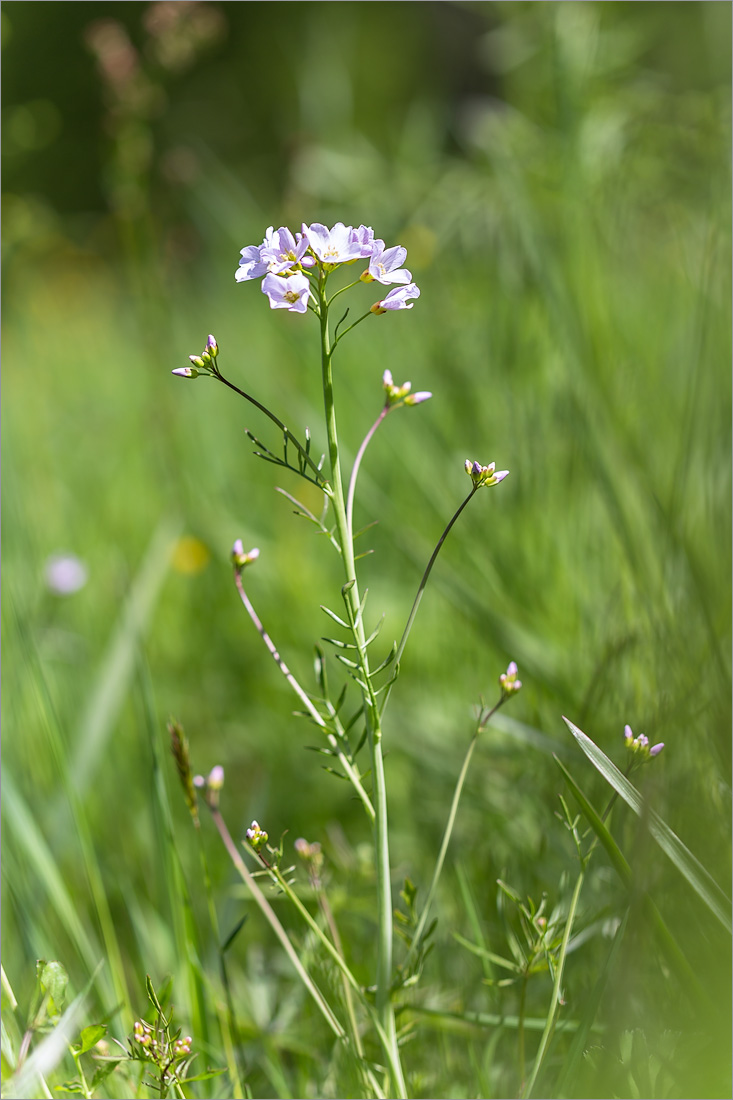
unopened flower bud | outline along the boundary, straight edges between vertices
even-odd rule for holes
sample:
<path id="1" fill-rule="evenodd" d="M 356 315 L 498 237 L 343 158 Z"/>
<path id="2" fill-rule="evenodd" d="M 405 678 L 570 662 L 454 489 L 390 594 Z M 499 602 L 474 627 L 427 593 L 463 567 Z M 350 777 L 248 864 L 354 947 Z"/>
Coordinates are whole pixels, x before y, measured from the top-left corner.
<path id="1" fill-rule="evenodd" d="M 200 368 L 204 368 L 206 365 L 202 356 L 198 356 L 190 355 L 189 358 L 190 362 L 196 367 Z"/>
<path id="2" fill-rule="evenodd" d="M 207 788 L 210 790 L 220 791 L 224 784 L 224 770 L 221 765 L 217 765 L 212 768 L 206 781 Z"/>
<path id="3" fill-rule="evenodd" d="M 427 391 L 419 391 L 405 397 L 404 404 L 407 406 L 414 406 L 420 404 L 429 399 L 433 396 L 431 392 Z"/>
<path id="4" fill-rule="evenodd" d="M 188 367 L 180 367 L 172 370 L 171 374 L 187 378 L 195 378 L 199 376 L 200 371 L 194 368 Z"/>
<path id="5" fill-rule="evenodd" d="M 211 358 L 214 359 L 218 356 L 218 351 L 219 351 L 217 343 L 213 335 L 209 335 L 206 347 L 206 350 Z"/>

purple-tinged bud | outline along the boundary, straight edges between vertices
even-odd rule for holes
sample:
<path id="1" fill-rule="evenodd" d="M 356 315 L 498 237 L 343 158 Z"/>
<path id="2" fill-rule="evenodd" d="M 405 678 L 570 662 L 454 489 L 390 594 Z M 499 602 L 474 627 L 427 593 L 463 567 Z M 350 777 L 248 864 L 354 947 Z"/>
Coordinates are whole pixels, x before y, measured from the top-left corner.
<path id="1" fill-rule="evenodd" d="M 471 478 L 475 489 L 477 489 L 485 486 L 489 487 L 500 483 L 508 474 L 509 470 L 495 471 L 495 462 L 490 463 L 488 466 L 484 466 L 476 461 L 472 463 L 468 458 L 464 465 L 466 472 Z"/>
<path id="2" fill-rule="evenodd" d="M 221 765 L 217 765 L 212 768 L 207 778 L 206 785 L 209 790 L 221 790 L 224 784 L 224 770 Z"/>
<path id="3" fill-rule="evenodd" d="M 201 775 L 195 775 L 193 778 L 193 785 L 198 789 L 202 789 L 206 787 L 206 779 Z"/>
<path id="4" fill-rule="evenodd" d="M 189 358 L 190 362 L 196 367 L 200 368 L 204 368 L 206 365 L 202 356 L 198 356 L 190 355 Z"/>
<path id="5" fill-rule="evenodd" d="M 208 338 L 207 344 L 205 349 L 211 358 L 214 359 L 218 356 L 218 346 L 216 340 L 214 336 L 210 334 Z"/>
<path id="6" fill-rule="evenodd" d="M 419 391 L 413 394 L 409 394 L 405 399 L 403 403 L 407 406 L 416 406 L 428 400 L 434 395 L 429 391 Z"/>
<path id="7" fill-rule="evenodd" d="M 171 370 L 173 375 L 189 378 L 195 378 L 199 376 L 200 371 L 194 368 L 188 367 L 182 367 Z"/>
<path id="8" fill-rule="evenodd" d="M 658 743 L 649 750 L 649 756 L 654 757 L 658 755 L 664 748 L 664 743 Z"/>

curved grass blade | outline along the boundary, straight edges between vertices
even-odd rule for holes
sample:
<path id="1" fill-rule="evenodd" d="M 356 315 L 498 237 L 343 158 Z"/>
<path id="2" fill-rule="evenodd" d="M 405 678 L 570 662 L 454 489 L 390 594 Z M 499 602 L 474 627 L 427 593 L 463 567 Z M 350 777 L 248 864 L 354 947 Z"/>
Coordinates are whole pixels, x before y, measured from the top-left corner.
<path id="1" fill-rule="evenodd" d="M 727 930 L 731 931 L 731 902 L 709 873 L 672 830 L 652 808 L 648 808 L 650 834 L 702 900 Z M 644 799 L 638 791 L 593 741 L 569 720 L 563 716 L 563 719 L 583 751 L 602 776 L 636 814 L 641 817 Z"/>

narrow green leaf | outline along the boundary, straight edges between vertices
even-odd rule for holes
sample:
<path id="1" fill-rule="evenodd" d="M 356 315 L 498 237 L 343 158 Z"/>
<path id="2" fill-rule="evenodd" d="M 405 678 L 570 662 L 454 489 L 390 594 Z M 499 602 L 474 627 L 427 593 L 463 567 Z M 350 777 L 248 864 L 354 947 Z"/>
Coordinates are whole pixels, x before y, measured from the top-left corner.
<path id="1" fill-rule="evenodd" d="M 340 626 L 347 630 L 351 629 L 350 625 L 339 617 L 337 614 L 324 605 L 320 605 L 322 611 Z"/>
<path id="2" fill-rule="evenodd" d="M 499 966 L 513 973 L 517 974 L 521 973 L 521 968 L 513 962 L 491 952 L 479 945 L 473 943 L 454 931 L 452 934 L 455 939 L 474 954 L 482 958 L 485 958 Z"/>
<path id="3" fill-rule="evenodd" d="M 353 643 L 332 638 L 322 635 L 321 640 L 342 649 L 347 649 L 356 650 L 358 647 Z"/>
<path id="4" fill-rule="evenodd" d="M 641 794 L 592 740 L 563 715 L 564 721 L 580 746 L 601 775 L 638 816 L 648 813 L 649 829 L 653 838 L 702 900 L 728 931 L 731 931 L 731 902 L 709 873 L 653 808 L 644 808 Z"/>
<path id="5" fill-rule="evenodd" d="M 566 780 L 574 797 L 593 830 L 609 856 L 610 860 L 626 887 L 630 885 L 632 877 L 630 866 L 606 826 L 568 770 L 558 758 L 554 757 L 556 763 Z"/>
<path id="6" fill-rule="evenodd" d="M 224 942 L 221 946 L 221 950 L 222 956 L 230 948 L 237 936 L 248 919 L 248 915 L 246 913 L 237 923 L 229 934 Z"/>

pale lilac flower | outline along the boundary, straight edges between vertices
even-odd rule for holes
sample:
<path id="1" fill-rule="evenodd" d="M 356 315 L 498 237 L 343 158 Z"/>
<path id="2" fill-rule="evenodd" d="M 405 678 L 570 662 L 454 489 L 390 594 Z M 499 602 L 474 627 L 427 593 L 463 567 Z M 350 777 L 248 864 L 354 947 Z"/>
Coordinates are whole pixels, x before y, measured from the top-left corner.
<path id="1" fill-rule="evenodd" d="M 349 262 L 361 257 L 363 245 L 361 241 L 353 239 L 354 229 L 339 222 L 330 230 L 322 223 L 313 223 L 310 227 L 303 225 L 303 233 L 313 251 L 322 263 L 333 265 Z"/>
<path id="2" fill-rule="evenodd" d="M 375 245 L 373 228 L 362 225 L 357 229 L 352 229 L 352 240 L 360 245 L 361 250 L 360 255 L 363 258 L 371 256 Z"/>
<path id="3" fill-rule="evenodd" d="M 400 266 L 406 258 L 407 252 L 403 246 L 395 246 L 388 249 L 384 248 L 384 241 L 378 239 L 374 241 L 374 246 L 369 265 L 368 274 L 371 278 L 385 285 L 394 284 L 411 284 L 412 276 L 410 271 Z"/>
<path id="4" fill-rule="evenodd" d="M 262 283 L 262 292 L 268 296 L 271 308 L 285 308 L 292 312 L 306 313 L 308 298 L 310 291 L 310 284 L 308 279 L 304 274 L 297 273 L 289 276 L 281 276 L 273 274 L 267 274 Z"/>
<path id="5" fill-rule="evenodd" d="M 261 252 L 262 246 L 246 246 L 240 253 L 241 257 L 238 268 L 235 274 L 235 280 L 238 282 L 259 278 L 267 274 L 268 270 L 268 262 L 262 258 Z"/>
<path id="6" fill-rule="evenodd" d="M 413 283 L 409 283 L 408 285 L 396 287 L 387 294 L 385 298 L 375 303 L 371 308 L 371 312 L 377 314 L 381 314 L 389 310 L 412 309 L 414 303 L 410 300 L 419 298 L 420 294 L 419 288 Z"/>
<path id="7" fill-rule="evenodd" d="M 212 359 L 218 357 L 218 345 L 214 336 L 209 334 L 205 350 Z"/>
<path id="8" fill-rule="evenodd" d="M 495 471 L 495 463 L 493 462 L 486 466 L 481 465 L 475 460 L 472 464 L 470 459 L 467 459 L 464 467 L 467 473 L 471 478 L 476 489 L 486 486 L 490 487 L 499 483 L 508 475 L 509 470 Z"/>
<path id="9" fill-rule="evenodd" d="M 71 595 L 84 587 L 88 578 L 88 571 L 83 562 L 73 554 L 56 554 L 48 558 L 45 567 L 45 577 L 47 586 L 55 595 L 64 596 Z"/>
<path id="10" fill-rule="evenodd" d="M 187 378 L 196 378 L 201 372 L 195 368 L 189 367 L 180 367 L 172 370 L 171 374 Z"/>
<path id="11" fill-rule="evenodd" d="M 306 238 L 299 234 L 297 240 L 288 228 L 282 227 L 276 230 L 269 227 L 259 253 L 261 261 L 267 264 L 266 270 L 270 273 L 276 274 L 284 272 L 301 263 L 304 255 L 308 248 L 308 242 Z"/>

